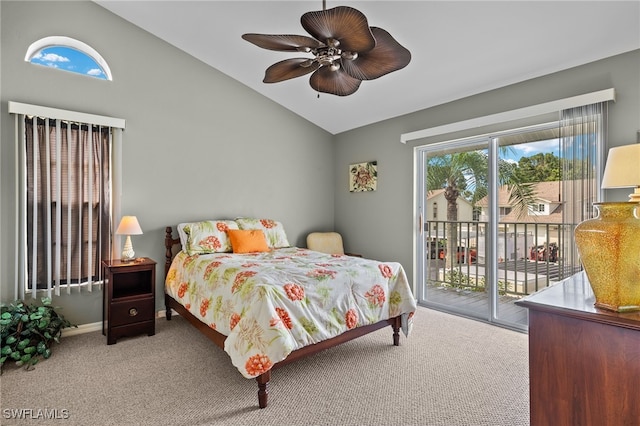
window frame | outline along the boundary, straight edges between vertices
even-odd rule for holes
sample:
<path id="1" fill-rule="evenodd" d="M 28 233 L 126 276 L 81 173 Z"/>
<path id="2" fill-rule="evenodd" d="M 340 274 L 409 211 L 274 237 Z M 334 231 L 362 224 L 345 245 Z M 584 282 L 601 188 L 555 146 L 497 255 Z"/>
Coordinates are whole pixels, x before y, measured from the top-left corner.
<path id="1" fill-rule="evenodd" d="M 478 135 L 427 144 L 414 147 L 414 193 L 416 197 L 414 204 L 416 217 L 418 217 L 420 226 L 414 228 L 415 265 L 414 272 L 417 284 L 414 288 L 419 304 L 478 319 L 517 330 L 525 331 L 528 326 L 503 319 L 500 315 L 498 297 L 499 293 L 498 264 L 504 260 L 497 251 L 496 239 L 500 231 L 500 221 L 504 213 L 508 214 L 513 208 L 498 205 L 498 191 L 489 191 L 488 222 L 487 226 L 490 231 L 486 234 L 489 250 L 485 251 L 488 262 L 485 266 L 487 280 L 491 283 L 488 312 L 468 311 L 454 304 L 446 305 L 441 302 L 429 300 L 422 283 L 426 276 L 425 254 L 423 229 L 429 229 L 428 224 L 422 223 L 423 211 L 427 174 L 426 157 L 435 153 L 450 152 L 460 149 L 474 149 L 474 145 L 481 146 L 485 140 L 489 154 L 489 186 L 497 189 L 497 182 L 499 149 L 510 144 L 501 145 L 501 139 L 507 136 L 550 129 L 562 129 L 562 116 L 557 120 L 521 127 L 508 128 L 509 123 L 505 123 L 504 129 Z M 535 202 L 530 208 L 530 213 L 537 215 L 548 211 L 544 203 Z M 603 166 L 602 157 L 596 156 L 593 163 L 599 171 Z M 563 137 L 559 130 L 558 140 Z"/>
<path id="2" fill-rule="evenodd" d="M 66 47 L 80 52 L 91 58 L 102 70 L 106 76 L 106 80 L 111 81 L 113 80 L 112 72 L 106 61 L 97 51 L 87 44 L 79 40 L 64 36 L 47 36 L 32 43 L 27 50 L 24 60 L 30 63 L 36 54 L 44 49 L 52 47 Z"/>
<path id="3" fill-rule="evenodd" d="M 111 221 L 120 216 L 122 187 L 122 137 L 126 123 L 124 119 L 42 106 L 8 101 L 8 112 L 14 115 L 14 120 L 16 144 L 20 145 L 23 135 L 20 124 L 25 115 L 53 118 L 73 122 L 79 122 L 111 128 L 113 132 L 112 139 L 111 156 L 112 176 L 111 187 L 112 193 L 111 200 Z M 26 262 L 23 253 L 22 240 L 26 241 L 26 213 L 23 208 L 26 203 L 26 195 L 21 193 L 21 186 L 26 180 L 26 171 L 21 166 L 25 152 L 16 148 L 14 161 L 17 166 L 15 178 L 15 215 L 17 222 L 15 229 L 15 240 L 18 244 L 14 267 L 15 281 L 14 287 L 15 299 L 24 299 L 26 293 L 31 293 L 31 297 L 36 298 L 38 294 L 46 293 L 50 298 L 54 288 L 32 290 L 25 287 L 26 281 L 24 266 Z M 121 244 L 121 239 L 119 235 L 112 235 L 113 242 L 112 247 L 113 253 Z M 67 286 L 67 294 L 71 293 L 71 287 L 87 287 L 87 291 L 92 291 L 90 284 L 86 286 L 76 284 Z M 59 295 L 59 287 L 55 287 L 56 295 Z"/>

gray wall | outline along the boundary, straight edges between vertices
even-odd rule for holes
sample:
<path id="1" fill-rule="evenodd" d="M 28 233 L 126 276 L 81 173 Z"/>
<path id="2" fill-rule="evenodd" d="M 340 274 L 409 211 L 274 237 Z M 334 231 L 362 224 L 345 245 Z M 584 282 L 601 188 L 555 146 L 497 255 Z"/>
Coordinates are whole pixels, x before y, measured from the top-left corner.
<path id="1" fill-rule="evenodd" d="M 1 93 L 2 180 L 0 253 L 2 301 L 13 298 L 14 208 L 13 126 L 6 108 L 10 100 L 126 118 L 123 154 L 123 214 L 137 214 L 145 233 L 134 238 L 135 252 L 162 262 L 164 227 L 189 219 L 230 218 L 239 215 L 272 217 L 284 223 L 291 242 L 302 247 L 308 231 L 335 229 L 343 233 L 346 249 L 376 259 L 401 262 L 410 276 L 413 269 L 413 146 L 485 132 L 488 128 L 403 144 L 399 134 L 612 87 L 617 90 L 617 102 L 610 106 L 609 138 L 611 147 L 635 142 L 640 125 L 640 50 L 443 105 L 332 136 L 231 79 L 92 3 L 82 2 L 0 2 L 2 23 Z M 31 65 L 22 60 L 30 43 L 48 35 L 68 35 L 91 45 L 106 58 L 113 72 L 114 82 L 105 82 Z M 60 298 L 55 301 L 72 321 L 84 324 L 101 320 L 101 294 Z M 374 160 L 378 161 L 378 191 L 371 193 L 348 193 L 348 164 Z M 514 127 L 549 120 L 549 115 L 506 125 Z M 627 190 L 607 193 L 609 199 L 625 199 Z M 158 266 L 157 291 L 162 294 L 162 265 Z M 158 296 L 157 307 L 162 310 L 162 299 Z"/>
<path id="2" fill-rule="evenodd" d="M 559 119 L 557 114 L 550 115 L 410 142 L 406 145 L 399 142 L 401 134 L 450 123 L 610 88 L 615 88 L 617 96 L 616 102 L 609 105 L 609 147 L 634 143 L 640 128 L 640 49 L 579 67 L 488 92 L 371 125 L 337 135 L 334 154 L 336 171 L 335 188 L 335 225 L 337 230 L 344 233 L 349 251 L 362 253 L 366 256 L 383 260 L 401 261 L 409 276 L 413 270 L 414 194 L 413 147 L 470 136 L 496 130 L 515 128 Z M 347 183 L 348 164 L 374 160 L 378 161 L 378 191 L 369 193 L 349 193 Z M 626 200 L 631 190 L 621 189 L 606 192 L 607 201 Z"/>
<path id="3" fill-rule="evenodd" d="M 1 168 L 1 297 L 4 302 L 14 299 L 14 171 L 14 142 L 12 117 L 7 113 L 7 101 L 17 101 L 127 119 L 123 140 L 123 180 L 122 213 L 137 216 L 145 234 L 132 237 L 136 255 L 151 257 L 157 261 L 157 295 L 163 295 L 164 228 L 182 221 L 243 216 L 269 217 L 283 222 L 291 243 L 303 246 L 306 234 L 314 229 L 333 229 L 333 136 L 257 93 L 91 2 L 23 2 L 1 1 Z M 23 61 L 28 46 L 40 38 L 51 35 L 64 35 L 83 41 L 98 51 L 107 61 L 113 73 L 113 81 L 109 82 L 34 65 Z M 100 321 L 102 297 L 100 291 L 87 295 L 56 298 L 55 302 L 71 321 L 83 324 Z M 163 309 L 163 297 L 157 296 L 157 309 Z"/>

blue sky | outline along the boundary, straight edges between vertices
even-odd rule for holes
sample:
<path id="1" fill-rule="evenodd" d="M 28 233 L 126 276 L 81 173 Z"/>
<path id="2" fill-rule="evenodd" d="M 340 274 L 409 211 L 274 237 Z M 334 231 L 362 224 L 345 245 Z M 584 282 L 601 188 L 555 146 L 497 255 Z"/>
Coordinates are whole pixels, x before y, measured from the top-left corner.
<path id="1" fill-rule="evenodd" d="M 43 49 L 32 58 L 31 63 L 64 70 L 89 76 L 106 80 L 106 76 L 100 66 L 90 57 L 83 53 L 71 48 L 56 46 Z"/>
<path id="2" fill-rule="evenodd" d="M 509 152 L 505 155 L 501 154 L 506 161 L 518 162 L 521 157 L 528 157 L 540 153 L 552 153 L 559 158 L 559 143 L 558 139 L 552 139 L 552 140 L 532 142 L 531 143 L 519 144 L 510 146 Z"/>

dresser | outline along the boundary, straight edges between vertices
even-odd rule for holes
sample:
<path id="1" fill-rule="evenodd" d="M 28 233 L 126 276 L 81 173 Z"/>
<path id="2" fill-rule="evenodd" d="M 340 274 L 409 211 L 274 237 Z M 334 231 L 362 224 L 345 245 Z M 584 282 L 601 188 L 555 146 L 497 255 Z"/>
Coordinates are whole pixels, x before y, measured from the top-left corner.
<path id="1" fill-rule="evenodd" d="M 552 286 L 524 298 L 515 304 L 529 308 L 529 318 L 530 421 L 532 426 L 564 425 L 577 426 L 607 426 L 640 425 L 640 312 L 622 314 L 598 309 L 593 306 L 595 299 L 585 273 L 581 272 Z"/>

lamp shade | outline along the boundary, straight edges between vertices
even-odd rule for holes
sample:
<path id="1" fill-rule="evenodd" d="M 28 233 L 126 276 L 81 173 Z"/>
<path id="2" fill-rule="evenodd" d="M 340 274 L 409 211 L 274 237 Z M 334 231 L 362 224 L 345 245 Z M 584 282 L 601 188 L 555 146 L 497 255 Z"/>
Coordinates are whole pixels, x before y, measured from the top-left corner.
<path id="1" fill-rule="evenodd" d="M 116 234 L 121 235 L 136 235 L 143 234 L 142 230 L 137 220 L 136 216 L 123 216 L 116 231 Z"/>
<path id="2" fill-rule="evenodd" d="M 610 148 L 608 156 L 602 181 L 602 188 L 615 188 L 632 187 L 640 185 L 640 144 L 634 144 L 623 146 Z"/>
<path id="3" fill-rule="evenodd" d="M 640 144 L 631 144 L 612 148 L 609 151 L 601 186 L 603 189 L 614 188 L 636 187 L 635 193 L 629 196 L 632 201 L 640 201 L 636 197 L 640 192 Z"/>

